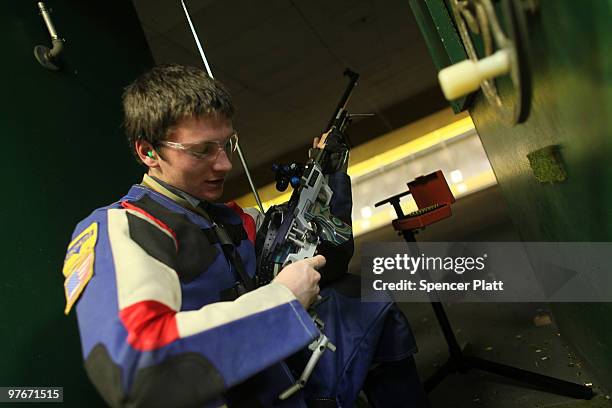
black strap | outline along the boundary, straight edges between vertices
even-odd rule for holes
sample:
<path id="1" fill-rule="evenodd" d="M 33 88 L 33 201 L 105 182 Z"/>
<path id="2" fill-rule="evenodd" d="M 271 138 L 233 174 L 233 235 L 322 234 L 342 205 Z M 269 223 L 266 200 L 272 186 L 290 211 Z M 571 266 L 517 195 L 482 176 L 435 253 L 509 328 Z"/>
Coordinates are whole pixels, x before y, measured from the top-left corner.
<path id="1" fill-rule="evenodd" d="M 232 265 L 238 279 L 238 284 L 228 290 L 234 290 L 237 295 L 236 298 L 244 293 L 255 289 L 255 284 L 253 280 L 248 274 L 239 253 L 236 248 L 242 240 L 247 238 L 246 232 L 241 224 L 235 225 L 228 225 L 220 226 L 212 220 L 208 214 L 206 214 L 209 221 L 213 224 L 213 228 L 202 230 L 209 240 L 211 244 L 216 243 L 220 244 L 226 257 Z M 226 291 L 221 292 L 221 298 L 226 297 L 231 294 Z M 244 288 L 239 288 L 241 284 Z M 199 208 L 204 211 L 204 208 Z"/>
<path id="2" fill-rule="evenodd" d="M 244 286 L 241 282 L 236 282 L 233 286 L 227 289 L 223 290 L 219 293 L 219 301 L 233 301 L 235 300 L 247 292 L 246 288 Z"/>
<path id="3" fill-rule="evenodd" d="M 246 232 L 242 224 L 235 225 L 227 224 L 220 227 L 225 231 L 229 237 L 231 241 L 235 246 L 239 246 L 241 241 L 246 240 L 248 237 Z M 220 243 L 218 235 L 215 231 L 215 227 L 211 228 L 202 230 L 211 244 Z"/>
<path id="4" fill-rule="evenodd" d="M 252 278 L 247 273 L 243 262 L 238 251 L 236 249 L 234 245 L 221 244 L 223 251 L 226 256 L 230 262 L 233 266 L 238 276 L 246 291 L 250 291 L 255 289 L 255 284 Z"/>

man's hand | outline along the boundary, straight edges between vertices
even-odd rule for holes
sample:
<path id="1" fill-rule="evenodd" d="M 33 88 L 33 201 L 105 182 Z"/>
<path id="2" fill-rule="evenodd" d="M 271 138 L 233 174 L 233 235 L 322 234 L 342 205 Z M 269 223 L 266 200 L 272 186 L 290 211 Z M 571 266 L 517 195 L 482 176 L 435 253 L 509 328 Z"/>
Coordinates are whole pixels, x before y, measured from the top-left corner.
<path id="1" fill-rule="evenodd" d="M 291 290 L 298 300 L 306 309 L 315 301 L 320 289 L 318 284 L 322 275 L 316 270 L 323 267 L 326 262 L 325 258 L 321 255 L 299 261 L 288 265 L 279 272 L 274 281 L 283 284 Z"/>
<path id="2" fill-rule="evenodd" d="M 318 152 L 323 149 L 327 148 L 329 157 L 323 165 L 323 170 L 325 174 L 330 174 L 338 172 L 346 172 L 348 168 L 349 154 L 349 149 L 345 142 L 338 142 L 338 141 L 328 144 L 328 136 L 330 135 L 330 130 L 319 137 L 313 138 L 313 147 L 309 149 L 308 155 L 310 159 L 315 158 Z M 332 139 L 334 142 L 336 139 Z"/>

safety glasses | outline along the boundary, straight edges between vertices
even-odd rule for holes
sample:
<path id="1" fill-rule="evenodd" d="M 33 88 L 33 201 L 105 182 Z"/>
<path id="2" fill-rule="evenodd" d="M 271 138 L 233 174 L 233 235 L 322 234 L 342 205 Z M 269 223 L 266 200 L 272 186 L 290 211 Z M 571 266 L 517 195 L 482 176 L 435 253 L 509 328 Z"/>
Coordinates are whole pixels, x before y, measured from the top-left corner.
<path id="1" fill-rule="evenodd" d="M 231 160 L 234 152 L 237 148 L 238 144 L 238 134 L 235 130 L 234 133 L 224 141 L 206 141 L 195 143 L 180 143 L 168 141 L 161 141 L 160 144 L 167 147 L 179 150 L 182 150 L 192 155 L 197 158 L 201 159 L 214 161 L 218 158 L 219 154 L 222 150 L 226 153 L 227 157 Z"/>

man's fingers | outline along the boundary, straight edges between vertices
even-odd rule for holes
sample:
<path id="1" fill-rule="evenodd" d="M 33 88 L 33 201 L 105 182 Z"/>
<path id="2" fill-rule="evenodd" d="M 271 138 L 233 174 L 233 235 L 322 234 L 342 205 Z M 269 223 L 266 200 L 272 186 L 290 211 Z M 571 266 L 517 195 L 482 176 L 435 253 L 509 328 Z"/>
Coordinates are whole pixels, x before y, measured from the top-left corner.
<path id="1" fill-rule="evenodd" d="M 322 255 L 318 255 L 316 256 L 308 259 L 308 261 L 313 268 L 317 270 L 321 268 L 326 265 L 326 260 L 324 256 Z"/>
<path id="2" fill-rule="evenodd" d="M 318 144 L 320 139 L 319 137 L 315 137 L 313 141 L 313 148 L 316 148 Z"/>

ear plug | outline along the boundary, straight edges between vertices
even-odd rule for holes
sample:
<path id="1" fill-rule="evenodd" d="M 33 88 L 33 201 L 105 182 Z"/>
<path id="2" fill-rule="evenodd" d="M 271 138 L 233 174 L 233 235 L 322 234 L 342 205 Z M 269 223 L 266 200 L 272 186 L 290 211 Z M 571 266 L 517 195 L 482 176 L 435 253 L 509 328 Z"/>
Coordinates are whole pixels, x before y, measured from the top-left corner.
<path id="1" fill-rule="evenodd" d="M 154 158 L 154 156 L 153 151 L 148 151 L 147 153 L 148 157 L 153 158 Z"/>

